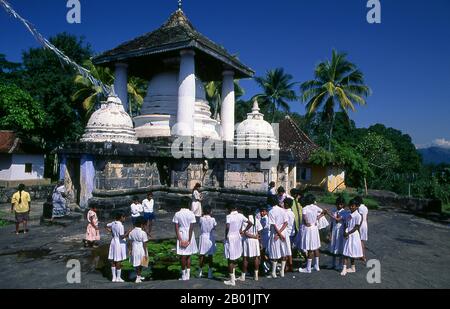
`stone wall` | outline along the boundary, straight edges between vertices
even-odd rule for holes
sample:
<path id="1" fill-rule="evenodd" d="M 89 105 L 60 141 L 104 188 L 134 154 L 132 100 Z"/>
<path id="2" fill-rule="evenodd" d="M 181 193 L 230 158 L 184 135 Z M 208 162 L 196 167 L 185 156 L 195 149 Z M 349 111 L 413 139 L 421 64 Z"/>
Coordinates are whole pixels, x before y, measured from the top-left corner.
<path id="1" fill-rule="evenodd" d="M 47 200 L 48 196 L 50 196 L 53 190 L 54 186 L 55 185 L 43 185 L 41 186 L 27 186 L 25 190 L 30 193 L 31 199 L 33 201 L 43 201 Z M 0 187 L 0 203 L 9 203 L 11 202 L 11 198 L 14 193 L 17 192 L 17 188 L 6 188 Z"/>
<path id="2" fill-rule="evenodd" d="M 422 198 L 417 198 L 401 196 L 382 196 L 379 195 L 375 196 L 370 196 L 375 199 L 383 206 L 387 206 L 404 209 L 410 211 L 414 213 L 425 213 L 429 212 L 442 213 L 442 202 L 439 200 L 426 199 Z"/>
<path id="3" fill-rule="evenodd" d="M 244 190 L 258 191 L 265 192 L 267 188 L 267 184 L 269 183 L 269 170 L 260 170 L 260 162 L 254 161 L 226 161 L 225 164 L 224 187 L 226 188 Z"/>

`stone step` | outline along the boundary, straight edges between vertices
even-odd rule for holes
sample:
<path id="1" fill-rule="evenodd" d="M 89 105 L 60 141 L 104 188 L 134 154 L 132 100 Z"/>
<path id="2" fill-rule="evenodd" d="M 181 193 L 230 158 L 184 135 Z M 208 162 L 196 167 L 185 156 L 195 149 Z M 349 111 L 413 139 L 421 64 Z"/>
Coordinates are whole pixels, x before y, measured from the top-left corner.
<path id="1" fill-rule="evenodd" d="M 61 218 L 54 218 L 53 220 L 41 217 L 40 220 L 40 225 L 50 226 L 53 225 L 59 225 L 64 226 L 64 227 L 78 222 L 83 221 L 84 217 L 82 213 L 72 212 L 71 213 Z"/>

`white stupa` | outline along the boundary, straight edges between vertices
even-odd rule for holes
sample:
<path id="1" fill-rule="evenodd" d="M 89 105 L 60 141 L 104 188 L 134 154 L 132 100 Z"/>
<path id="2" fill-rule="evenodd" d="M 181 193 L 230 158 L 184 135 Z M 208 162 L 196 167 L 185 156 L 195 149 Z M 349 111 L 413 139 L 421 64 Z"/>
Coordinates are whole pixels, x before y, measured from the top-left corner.
<path id="1" fill-rule="evenodd" d="M 141 111 L 141 115 L 134 118 L 136 134 L 138 138 L 142 138 L 164 136 L 172 136 L 172 128 L 177 121 L 178 99 L 178 92 L 179 86 L 178 77 L 178 73 L 173 71 L 167 71 L 156 75 L 149 81 L 147 93 Z M 217 121 L 211 118 L 211 114 L 210 107 L 207 101 L 203 83 L 197 76 L 195 79 L 195 103 L 193 117 L 193 135 L 199 137 L 219 139 L 221 134 L 217 130 Z"/>
<path id="2" fill-rule="evenodd" d="M 260 149 L 279 150 L 279 144 L 275 135 L 273 128 L 270 123 L 264 120 L 264 115 L 260 111 L 256 98 L 253 104 L 252 112 L 247 114 L 247 119 L 240 123 L 236 129 L 235 144 L 237 149 Z"/>
<path id="3" fill-rule="evenodd" d="M 116 95 L 110 95 L 106 102 L 102 102 L 100 109 L 96 110 L 91 116 L 86 127 L 84 135 L 80 140 L 80 142 L 89 142 L 93 143 L 98 142 L 110 142 L 130 144 L 138 144 L 131 117 L 125 112 L 121 100 Z"/>

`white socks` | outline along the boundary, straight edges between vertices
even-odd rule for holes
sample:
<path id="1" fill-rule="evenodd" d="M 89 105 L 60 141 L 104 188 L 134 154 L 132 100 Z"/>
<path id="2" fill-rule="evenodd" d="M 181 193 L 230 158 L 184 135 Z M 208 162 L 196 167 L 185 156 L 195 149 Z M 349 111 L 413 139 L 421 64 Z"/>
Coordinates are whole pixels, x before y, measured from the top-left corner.
<path id="1" fill-rule="evenodd" d="M 181 274 L 182 274 L 181 278 L 178 280 L 182 280 L 182 281 L 186 280 L 186 270 L 182 270 Z"/>
<path id="2" fill-rule="evenodd" d="M 320 271 L 319 261 L 319 257 L 315 257 L 315 263 L 314 268 L 316 271 Z"/>
<path id="3" fill-rule="evenodd" d="M 117 276 L 116 277 L 116 282 L 124 282 L 124 281 L 121 277 L 121 269 L 116 269 Z"/>
<path id="4" fill-rule="evenodd" d="M 190 280 L 190 269 L 188 269 L 190 268 L 186 269 L 186 275 L 185 280 Z"/>
<path id="5" fill-rule="evenodd" d="M 242 272 L 240 277 L 235 280 L 241 281 L 245 281 L 246 275 L 244 272 Z"/>
<path id="6" fill-rule="evenodd" d="M 117 280 L 116 271 L 116 267 L 111 267 L 112 275 L 112 282 L 116 282 Z"/>
<path id="7" fill-rule="evenodd" d="M 274 261 L 272 263 L 272 278 L 276 278 L 277 277 L 276 273 L 277 267 L 277 263 L 278 262 Z"/>
<path id="8" fill-rule="evenodd" d="M 284 277 L 286 262 L 287 261 L 282 261 L 281 264 L 280 277 Z"/>
<path id="9" fill-rule="evenodd" d="M 299 271 L 301 273 L 311 273 L 311 271 L 312 259 L 307 259 L 307 264 L 306 268 L 300 268 Z"/>
<path id="10" fill-rule="evenodd" d="M 225 286 L 226 285 L 235 286 L 235 275 L 236 274 L 232 273 L 230 275 L 230 280 L 226 281 L 224 281 Z M 234 270 L 233 271 L 234 273 Z"/>
<path id="11" fill-rule="evenodd" d="M 198 277 L 201 278 L 203 274 L 202 269 L 203 268 L 199 268 L 198 271 L 199 272 Z"/>
<path id="12" fill-rule="evenodd" d="M 254 273 L 254 280 L 257 281 L 259 280 L 258 272 L 259 274 L 258 270 L 255 270 Z"/>

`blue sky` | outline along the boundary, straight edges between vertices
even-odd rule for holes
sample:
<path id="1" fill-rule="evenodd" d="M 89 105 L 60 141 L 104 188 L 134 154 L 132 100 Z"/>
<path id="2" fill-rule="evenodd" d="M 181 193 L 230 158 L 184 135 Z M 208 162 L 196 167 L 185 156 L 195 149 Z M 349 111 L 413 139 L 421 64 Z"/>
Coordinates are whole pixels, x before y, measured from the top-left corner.
<path id="1" fill-rule="evenodd" d="M 380 123 L 399 129 L 411 135 L 415 144 L 420 145 L 435 143 L 446 144 L 450 139 L 450 0 L 382 0 L 382 23 L 375 25 L 366 22 L 366 0 L 280 0 L 276 1 L 240 0 L 213 1 L 209 0 L 184 0 L 183 10 L 197 29 L 216 42 L 223 45 L 232 53 L 238 53 L 241 60 L 261 75 L 268 69 L 283 67 L 299 82 L 312 78 L 313 68 L 319 61 L 330 57 L 332 48 L 348 52 L 350 60 L 357 64 L 365 74 L 367 84 L 373 89 L 373 94 L 368 100 L 368 105 L 351 114 L 359 127 Z M 30 20 L 45 37 L 64 31 L 84 36 L 96 52 L 101 52 L 160 26 L 177 7 L 177 0 L 135 0 L 119 1 L 97 0 L 81 0 L 82 8 L 81 24 L 68 24 L 66 20 L 66 0 L 9 0 L 10 4 L 24 17 Z M 0 53 L 4 53 L 10 61 L 20 61 L 22 51 L 37 44 L 24 26 L 0 9 Z M 249 97 L 260 91 L 252 80 L 241 82 Z M 304 106 L 297 102 L 292 104 L 292 110 L 304 114 Z"/>

